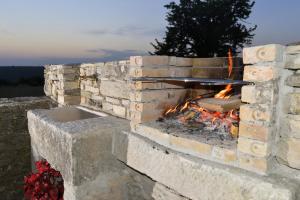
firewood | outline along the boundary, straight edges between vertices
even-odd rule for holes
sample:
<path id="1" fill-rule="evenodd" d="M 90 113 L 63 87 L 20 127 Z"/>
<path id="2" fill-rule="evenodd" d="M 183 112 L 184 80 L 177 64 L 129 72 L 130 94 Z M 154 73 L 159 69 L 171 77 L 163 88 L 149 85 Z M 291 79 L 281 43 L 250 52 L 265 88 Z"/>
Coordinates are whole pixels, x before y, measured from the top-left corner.
<path id="1" fill-rule="evenodd" d="M 230 111 L 234 109 L 238 109 L 239 108 L 241 104 L 241 100 L 238 98 L 235 97 L 235 96 L 228 99 L 209 98 L 205 98 L 198 100 L 197 104 L 202 107 L 206 109 L 211 111 L 226 112 Z"/>

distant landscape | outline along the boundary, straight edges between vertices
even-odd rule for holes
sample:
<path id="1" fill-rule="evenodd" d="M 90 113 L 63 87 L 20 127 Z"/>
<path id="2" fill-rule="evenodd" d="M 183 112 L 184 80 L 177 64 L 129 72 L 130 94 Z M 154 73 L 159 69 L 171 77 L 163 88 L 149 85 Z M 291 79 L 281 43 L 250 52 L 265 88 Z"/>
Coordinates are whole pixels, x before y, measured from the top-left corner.
<path id="1" fill-rule="evenodd" d="M 0 98 L 6 98 L 26 96 L 43 96 L 44 94 L 43 90 L 44 80 L 44 68 L 41 66 L 34 67 L 28 66 L 0 66 Z"/>

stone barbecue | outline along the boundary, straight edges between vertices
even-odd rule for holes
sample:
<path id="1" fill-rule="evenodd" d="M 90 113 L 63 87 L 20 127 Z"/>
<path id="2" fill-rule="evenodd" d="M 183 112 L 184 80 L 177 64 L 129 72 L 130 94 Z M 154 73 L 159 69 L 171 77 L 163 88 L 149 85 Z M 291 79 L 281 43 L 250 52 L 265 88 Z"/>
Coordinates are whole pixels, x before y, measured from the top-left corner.
<path id="1" fill-rule="evenodd" d="M 244 48 L 242 58 L 232 58 L 230 51 L 227 58 L 185 58 L 162 56 L 134 56 L 125 61 L 71 65 L 50 65 L 45 67 L 45 93 L 62 106 L 74 105 L 105 113 L 122 119 L 122 123 L 129 128 L 118 127 L 114 131 L 107 129 L 105 144 L 112 140 L 112 145 L 107 147 L 113 155 L 105 154 L 123 163 L 120 169 L 124 170 L 124 165 L 142 177 L 146 175 L 154 184 L 150 199 L 263 199 L 290 200 L 299 198 L 300 174 L 300 71 L 300 46 L 286 46 L 272 44 L 268 45 Z M 74 189 L 92 184 L 94 176 L 100 178 L 97 170 L 97 174 L 88 174 L 83 185 L 74 185 Z M 29 117 L 38 124 L 40 112 L 30 112 Z M 118 118 L 104 117 L 106 123 L 118 124 Z M 62 176 L 79 181 L 79 177 L 69 177 L 68 169 L 63 168 L 58 164 L 64 171 Z M 96 163 L 95 169 L 102 169 L 97 164 L 102 158 L 100 154 L 97 159 L 85 162 Z M 101 144 L 101 136 L 91 130 L 90 134 Z M 31 132 L 35 133 L 34 139 L 43 143 L 35 129 L 33 124 Z M 40 145 L 42 156 L 47 157 L 48 150 L 42 150 L 44 145 Z M 74 195 L 68 193 L 68 199 L 79 199 Z M 79 151 L 89 151 L 78 148 L 76 152 L 82 156 Z M 63 130 L 63 123 L 58 126 Z M 77 156 L 71 152 L 69 156 Z M 87 150 L 90 145 L 85 143 Z"/>

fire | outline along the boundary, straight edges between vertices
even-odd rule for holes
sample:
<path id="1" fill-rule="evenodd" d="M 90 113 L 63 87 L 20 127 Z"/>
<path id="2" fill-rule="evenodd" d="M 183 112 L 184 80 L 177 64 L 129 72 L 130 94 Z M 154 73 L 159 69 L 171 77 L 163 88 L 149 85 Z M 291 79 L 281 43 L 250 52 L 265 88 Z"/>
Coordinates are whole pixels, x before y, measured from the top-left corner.
<path id="1" fill-rule="evenodd" d="M 232 91 L 232 84 L 231 86 L 230 84 L 226 86 L 224 90 L 221 90 L 217 95 L 216 93 L 215 98 L 227 99 L 230 98 L 231 95 L 227 95 Z M 233 67 L 233 60 L 232 53 L 231 49 L 229 49 L 228 54 L 228 77 L 229 79 L 232 73 Z"/>
<path id="2" fill-rule="evenodd" d="M 198 97 L 191 99 L 186 100 L 186 101 L 175 106 L 167 110 L 164 114 L 165 117 L 170 118 L 172 117 L 177 119 L 180 123 L 187 124 L 194 122 L 205 124 L 208 129 L 214 130 L 218 129 L 222 129 L 231 134 L 232 137 L 237 137 L 236 131 L 232 132 L 232 130 L 236 130 L 236 126 L 233 125 L 239 123 L 239 117 L 238 110 L 232 110 L 228 112 L 223 112 L 211 111 L 199 106 L 197 102 L 203 97 L 199 96 Z M 232 85 L 228 84 L 223 91 L 222 90 L 213 97 L 216 98 L 227 99 L 231 97 L 230 92 L 233 90 Z M 233 61 L 232 52 L 229 48 L 228 57 L 228 77 L 230 78 L 233 68 Z"/>
<path id="3" fill-rule="evenodd" d="M 232 91 L 232 87 L 230 84 L 226 86 L 224 90 L 222 90 L 217 94 L 213 97 L 217 98 L 226 99 L 230 98 L 230 96 L 232 96 L 227 94 L 230 93 Z"/>
<path id="4" fill-rule="evenodd" d="M 232 75 L 233 65 L 233 60 L 232 51 L 233 50 L 229 49 L 228 54 L 228 75 L 230 79 L 231 73 Z"/>

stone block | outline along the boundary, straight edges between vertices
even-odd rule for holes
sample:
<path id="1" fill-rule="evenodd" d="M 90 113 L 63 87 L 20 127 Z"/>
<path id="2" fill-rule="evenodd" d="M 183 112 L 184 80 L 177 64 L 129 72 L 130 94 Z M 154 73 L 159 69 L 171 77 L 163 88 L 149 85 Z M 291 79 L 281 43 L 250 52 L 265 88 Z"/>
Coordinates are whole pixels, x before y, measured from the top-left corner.
<path id="1" fill-rule="evenodd" d="M 294 45 L 290 46 L 287 46 L 286 49 L 286 54 L 292 55 L 296 54 L 300 54 L 300 45 Z"/>
<path id="2" fill-rule="evenodd" d="M 278 78 L 279 76 L 279 69 L 274 66 L 269 66 L 255 65 L 251 66 L 249 65 L 244 67 L 244 75 L 243 79 L 244 81 L 255 82 L 264 82 L 274 80 Z"/>
<path id="3" fill-rule="evenodd" d="M 121 132 L 114 135 L 113 144 L 115 139 L 122 136 L 126 138 L 126 142 L 116 144 L 113 147 L 116 156 L 131 167 L 150 177 L 154 180 L 174 190 L 190 199 L 200 200 L 201 199 L 254 199 L 267 200 L 271 199 L 282 200 L 293 200 L 297 187 L 292 186 L 288 179 L 286 182 L 282 179 L 277 182 L 275 178 L 269 177 L 268 179 L 261 177 L 255 176 L 233 168 L 229 168 L 213 163 L 175 152 L 171 150 L 132 133 L 127 133 Z M 126 156 L 120 157 L 116 152 L 126 152 Z"/>
<path id="4" fill-rule="evenodd" d="M 104 98 L 102 98 L 104 97 L 99 95 L 93 94 L 92 93 L 91 99 L 94 100 L 99 101 L 103 101 Z"/>
<path id="5" fill-rule="evenodd" d="M 228 57 L 213 57 L 211 58 L 193 58 L 193 66 L 196 67 L 222 67 L 227 69 L 229 64 L 228 63 Z M 233 57 L 233 65 L 234 67 L 238 67 L 243 65 L 242 60 L 240 57 Z"/>
<path id="6" fill-rule="evenodd" d="M 105 99 L 106 101 L 115 105 L 120 105 L 120 100 L 115 98 L 107 97 L 105 97 Z"/>
<path id="7" fill-rule="evenodd" d="M 130 101 L 126 99 L 122 99 L 121 102 L 121 104 L 127 107 L 131 106 L 130 105 Z"/>
<path id="8" fill-rule="evenodd" d="M 239 157 L 239 167 L 262 174 L 267 174 L 271 167 L 271 163 L 270 158 L 258 158 L 254 156 L 250 156 L 245 154 L 241 154 L 241 152 L 238 157 Z"/>
<path id="9" fill-rule="evenodd" d="M 187 152 L 191 152 L 191 154 L 196 155 L 205 155 L 209 156 L 211 155 L 213 146 L 212 145 L 200 142 L 190 139 L 179 137 L 175 137 L 177 136 L 170 135 L 170 146 L 177 150 Z"/>
<path id="10" fill-rule="evenodd" d="M 188 67 L 193 65 L 193 58 L 186 58 L 180 57 L 170 56 L 169 59 L 169 65 L 173 66 L 184 67 Z"/>
<path id="11" fill-rule="evenodd" d="M 131 121 L 132 121 L 136 123 L 141 123 L 145 122 L 154 121 L 158 119 L 158 118 L 162 116 L 162 112 L 154 110 L 147 110 L 142 112 L 136 111 L 131 110 L 131 119 L 130 117 Z"/>
<path id="12" fill-rule="evenodd" d="M 255 122 L 257 121 L 262 122 L 271 122 L 272 118 L 272 111 L 269 105 L 265 104 L 252 105 L 250 104 L 245 104 L 240 106 L 240 118 L 242 121 Z"/>
<path id="13" fill-rule="evenodd" d="M 28 113 L 30 135 L 34 154 L 34 158 L 45 158 L 57 170 L 61 172 L 64 180 L 64 199 L 71 200 L 96 199 L 112 199 L 116 200 L 131 199 L 140 199 L 151 200 L 152 193 L 155 184 L 152 180 L 127 167 L 116 159 L 111 153 L 112 147 L 112 136 L 114 132 L 129 129 L 128 121 L 110 116 L 73 121 L 65 123 L 54 122 L 48 114 L 63 109 L 61 112 L 68 112 L 68 109 L 74 109 L 73 107 L 56 109 L 51 111 L 47 110 L 35 110 Z M 163 191 L 166 193 L 171 191 Z"/>
<path id="14" fill-rule="evenodd" d="M 212 157 L 216 159 L 224 162 L 227 163 L 233 162 L 237 160 L 237 154 L 236 150 L 223 148 L 222 147 L 214 146 L 213 145 L 212 153 Z"/>
<path id="15" fill-rule="evenodd" d="M 279 62 L 283 61 L 284 47 L 280 45 L 276 44 L 269 44 L 271 45 L 258 46 L 246 48 L 243 49 L 243 60 L 244 64 L 252 64 L 266 62 Z"/>
<path id="16" fill-rule="evenodd" d="M 284 109 L 286 113 L 299 115 L 300 113 L 300 93 L 291 93 L 287 94 L 285 101 L 284 108 Z"/>
<path id="17" fill-rule="evenodd" d="M 256 157 L 268 157 L 270 154 L 270 149 L 268 143 L 263 142 L 256 140 L 246 138 L 242 137 L 239 137 L 238 142 L 238 151 L 245 154 L 252 155 Z"/>
<path id="18" fill-rule="evenodd" d="M 91 98 L 92 94 L 92 92 L 88 91 L 81 90 L 81 95 L 82 97 Z"/>
<path id="19" fill-rule="evenodd" d="M 122 106 L 113 105 L 112 107 L 113 109 L 113 113 L 117 116 L 124 118 L 126 117 L 126 108 Z"/>
<path id="20" fill-rule="evenodd" d="M 277 154 L 282 160 L 286 162 L 287 165 L 293 168 L 300 169 L 300 139 L 292 138 L 281 138 L 279 141 L 278 145 Z"/>
<path id="21" fill-rule="evenodd" d="M 130 77 L 191 77 L 192 73 L 192 68 L 190 67 L 176 67 L 173 66 L 169 67 L 134 67 L 130 68 L 129 73 Z"/>
<path id="22" fill-rule="evenodd" d="M 251 103 L 256 103 L 257 99 L 256 101 L 256 97 L 255 93 L 256 95 L 255 86 L 253 85 L 246 85 L 248 86 L 243 86 L 241 92 L 241 98 L 242 102 Z"/>
<path id="23" fill-rule="evenodd" d="M 91 92 L 91 93 L 96 95 L 100 94 L 100 91 L 98 87 L 95 87 L 87 85 L 85 87 L 85 91 Z"/>
<path id="24" fill-rule="evenodd" d="M 184 88 L 184 85 L 178 84 L 173 84 L 158 82 L 149 82 L 135 81 L 137 82 L 132 82 L 130 85 L 130 89 L 134 90 L 138 90 L 155 89 L 157 90 L 162 89 L 175 89 Z"/>
<path id="25" fill-rule="evenodd" d="M 63 82 L 59 82 L 59 89 L 68 90 L 76 89 L 80 88 L 79 81 L 61 81 Z"/>
<path id="26" fill-rule="evenodd" d="M 139 124 L 132 122 L 132 131 L 157 143 L 165 146 L 175 151 L 190 155 L 197 157 L 203 158 L 204 157 L 211 160 L 215 160 L 222 163 L 232 163 L 236 157 L 236 154 L 234 150 L 219 147 L 215 147 L 211 144 L 206 143 L 202 141 L 191 138 L 178 136 L 173 135 L 163 130 L 158 126 L 157 126 L 156 122 L 151 122 Z"/>
<path id="27" fill-rule="evenodd" d="M 78 74 L 74 73 L 70 73 L 66 74 L 58 74 L 57 76 L 58 80 L 67 81 L 73 81 L 79 79 L 79 78 Z"/>
<path id="28" fill-rule="evenodd" d="M 287 55 L 286 57 L 285 68 L 290 69 L 300 69 L 300 54 L 296 54 L 298 55 Z"/>
<path id="29" fill-rule="evenodd" d="M 58 88 L 57 93 L 59 95 L 67 95 L 76 96 L 80 95 L 81 92 L 79 88 L 75 89 L 67 90 L 59 90 Z"/>
<path id="30" fill-rule="evenodd" d="M 97 67 L 97 72 L 98 78 L 102 79 L 111 80 L 128 80 L 129 78 L 129 70 L 130 66 L 128 63 L 116 62 L 108 62 L 103 65 L 104 66 Z"/>
<path id="31" fill-rule="evenodd" d="M 100 91 L 102 95 L 111 97 L 118 98 L 129 99 L 129 85 L 127 82 L 123 81 L 114 81 L 102 80 L 100 86 Z"/>
<path id="32" fill-rule="evenodd" d="M 173 99 L 173 100 L 178 102 L 181 100 L 183 100 L 186 95 L 186 90 L 184 89 L 171 89 L 169 90 L 148 90 L 132 92 L 130 94 L 130 100 L 134 102 L 147 102 L 160 101 L 164 101 Z"/>
<path id="33" fill-rule="evenodd" d="M 62 105 L 78 105 L 80 104 L 81 98 L 80 96 L 76 96 L 62 95 L 58 95 L 57 98 L 57 102 Z"/>
<path id="34" fill-rule="evenodd" d="M 300 87 L 300 74 L 294 74 L 290 76 L 286 79 L 286 84 L 289 86 L 296 87 Z"/>
<path id="35" fill-rule="evenodd" d="M 272 83 L 266 83 L 268 84 L 256 85 L 250 85 L 244 86 L 242 87 L 242 91 L 241 98 L 242 102 L 253 104 L 255 103 L 262 104 L 267 104 L 271 105 L 275 104 L 278 98 L 278 92 L 276 87 L 277 86 Z"/>
<path id="36" fill-rule="evenodd" d="M 300 115 L 283 115 L 285 116 L 281 116 L 280 135 L 286 137 L 291 137 L 295 138 L 300 139 Z"/>
<path id="37" fill-rule="evenodd" d="M 102 105 L 103 111 L 112 111 L 113 109 L 113 104 L 107 102 L 103 102 Z"/>
<path id="38" fill-rule="evenodd" d="M 131 56 L 130 59 L 130 66 L 165 66 L 169 65 L 169 57 L 167 56 Z"/>
<path id="39" fill-rule="evenodd" d="M 170 143 L 170 134 L 167 134 L 160 130 L 156 128 L 142 124 L 136 124 L 135 122 L 134 129 L 135 130 L 131 129 L 131 130 L 136 133 L 145 137 L 151 140 L 156 141 L 156 143 L 164 145 L 169 145 Z"/>
<path id="40" fill-rule="evenodd" d="M 268 127 L 265 125 L 260 125 L 252 123 L 247 123 L 243 121 L 241 121 L 239 125 L 239 136 L 252 139 L 257 140 L 264 142 L 266 142 L 272 138 L 272 127 Z"/>

